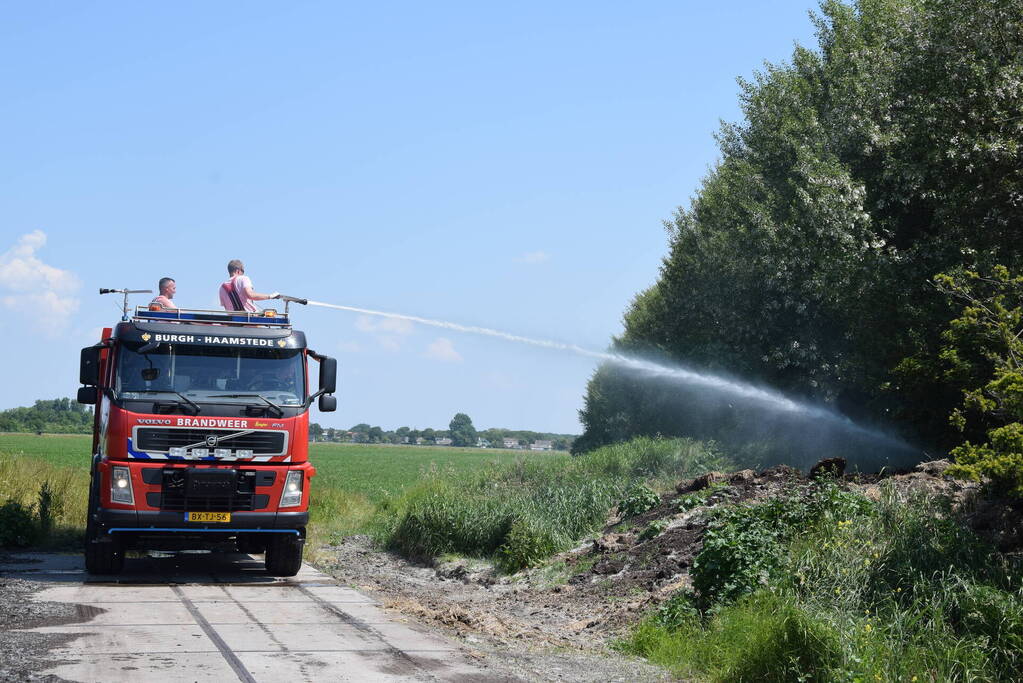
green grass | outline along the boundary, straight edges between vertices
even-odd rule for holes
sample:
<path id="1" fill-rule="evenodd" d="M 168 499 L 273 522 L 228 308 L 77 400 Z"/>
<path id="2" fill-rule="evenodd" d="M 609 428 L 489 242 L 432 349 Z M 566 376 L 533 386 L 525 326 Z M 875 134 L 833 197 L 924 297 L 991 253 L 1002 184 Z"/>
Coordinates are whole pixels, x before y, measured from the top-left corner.
<path id="1" fill-rule="evenodd" d="M 319 443 L 310 445 L 310 460 L 317 469 L 311 504 L 310 544 L 311 549 L 349 534 L 371 532 L 381 527 L 381 508 L 424 479 L 453 478 L 481 471 L 499 462 L 512 460 L 553 462 L 570 458 L 564 454 L 518 452 L 484 449 L 465 449 L 430 447 L 402 447 Z M 25 506 L 38 508 L 39 489 L 43 481 L 50 481 L 57 505 L 63 512 L 51 539 L 40 541 L 45 545 L 76 543 L 84 528 L 86 495 L 91 446 L 91 435 L 43 435 L 2 433 L 0 437 L 0 505 L 10 500 Z"/>
<path id="2" fill-rule="evenodd" d="M 41 435 L 9 433 L 0 433 L 0 453 L 17 454 L 42 459 L 48 464 L 58 467 L 67 467 L 88 473 L 92 440 L 91 435 L 61 435 L 47 434 Z M 4 490 L 0 487 L 0 497 Z"/>
<path id="3" fill-rule="evenodd" d="M 939 501 L 921 496 L 899 501 L 890 489 L 881 502 L 852 502 L 847 494 L 796 498 L 731 509 L 696 559 L 694 584 L 703 566 L 713 568 L 715 582 L 709 595 L 678 594 L 639 625 L 621 648 L 671 668 L 680 677 L 702 680 L 971 681 L 1018 680 L 1023 666 L 1023 605 L 1018 562 L 1002 556 L 978 538 Z M 772 521 L 759 530 L 753 520 Z M 798 533 L 778 532 L 788 526 Z"/>
<path id="4" fill-rule="evenodd" d="M 449 477 L 484 470 L 494 464 L 520 459 L 528 461 L 565 462 L 571 457 L 563 453 L 538 453 L 485 449 L 317 443 L 310 445 L 309 460 L 317 469 L 316 486 L 356 493 L 376 503 L 401 494 L 424 478 L 439 476 Z"/>
<path id="5" fill-rule="evenodd" d="M 428 559 L 448 553 L 494 558 L 505 570 L 513 571 L 539 563 L 604 525 L 611 509 L 631 496 L 625 495 L 636 482 L 648 481 L 660 489 L 694 473 L 725 467 L 726 460 L 711 446 L 683 439 L 669 440 L 639 438 L 627 443 L 611 445 L 574 458 L 553 460 L 519 460 L 504 462 L 476 473 L 428 478 L 388 505 L 389 511 L 381 535 L 391 547 L 409 556 Z"/>

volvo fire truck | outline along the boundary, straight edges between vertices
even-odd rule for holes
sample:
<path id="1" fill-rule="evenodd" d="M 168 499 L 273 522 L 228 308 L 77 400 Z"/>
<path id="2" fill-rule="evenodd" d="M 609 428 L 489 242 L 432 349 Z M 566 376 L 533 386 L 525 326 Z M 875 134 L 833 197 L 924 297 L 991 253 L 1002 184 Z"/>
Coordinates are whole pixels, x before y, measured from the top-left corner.
<path id="1" fill-rule="evenodd" d="M 255 313 L 138 307 L 129 315 L 126 290 L 100 290 L 125 292 L 125 315 L 116 327 L 104 329 L 99 343 L 81 350 L 79 403 L 96 404 L 85 550 L 86 570 L 97 575 L 121 572 L 127 550 L 235 549 L 245 553 L 265 553 L 265 568 L 273 576 L 292 576 L 300 569 L 308 519 L 310 480 L 316 471 L 307 458 L 309 409 L 314 400 L 322 412 L 335 411 L 336 361 L 307 348 L 304 332 L 292 329 L 286 304 L 306 301 L 287 296 L 284 311 L 266 310 Z M 309 387 L 308 359 L 318 361 L 318 389 Z"/>

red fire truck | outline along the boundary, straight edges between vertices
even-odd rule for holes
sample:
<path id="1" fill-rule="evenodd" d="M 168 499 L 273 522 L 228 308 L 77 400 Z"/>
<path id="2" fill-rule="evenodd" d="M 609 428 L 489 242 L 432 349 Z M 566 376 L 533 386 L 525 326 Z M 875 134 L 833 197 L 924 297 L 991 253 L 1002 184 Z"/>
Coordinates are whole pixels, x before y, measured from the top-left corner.
<path id="1" fill-rule="evenodd" d="M 308 410 L 316 398 L 321 411 L 335 411 L 336 361 L 307 348 L 304 332 L 292 329 L 287 312 L 267 310 L 260 313 L 137 308 L 132 316 L 126 313 L 117 327 L 104 329 L 100 342 L 81 351 L 79 403 L 96 404 L 85 552 L 87 571 L 98 574 L 118 573 L 123 568 L 126 549 L 235 549 L 247 553 L 265 552 L 265 569 L 272 575 L 293 576 L 300 568 L 308 518 L 309 484 L 316 470 L 308 461 Z M 310 392 L 307 359 L 319 362 L 318 389 Z"/>

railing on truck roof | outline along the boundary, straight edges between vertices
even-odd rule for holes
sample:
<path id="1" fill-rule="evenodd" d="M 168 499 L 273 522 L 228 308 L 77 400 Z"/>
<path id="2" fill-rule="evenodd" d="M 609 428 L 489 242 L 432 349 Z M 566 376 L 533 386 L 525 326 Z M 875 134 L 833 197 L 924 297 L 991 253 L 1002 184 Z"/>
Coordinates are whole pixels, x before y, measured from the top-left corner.
<path id="1" fill-rule="evenodd" d="M 228 311 L 193 309 L 169 309 L 139 305 L 136 310 L 132 319 L 136 322 L 170 322 L 229 325 L 256 327 L 291 328 L 290 318 L 286 314 L 282 314 L 273 309 L 267 309 L 254 313 L 247 311 Z"/>

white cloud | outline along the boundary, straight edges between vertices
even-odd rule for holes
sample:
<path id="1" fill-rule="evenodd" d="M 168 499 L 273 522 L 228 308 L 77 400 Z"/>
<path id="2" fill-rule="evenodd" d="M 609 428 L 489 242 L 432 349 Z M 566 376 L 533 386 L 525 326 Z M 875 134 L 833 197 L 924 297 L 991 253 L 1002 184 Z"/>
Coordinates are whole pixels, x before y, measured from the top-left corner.
<path id="1" fill-rule="evenodd" d="M 518 262 L 532 265 L 542 263 L 550 260 L 551 256 L 548 252 L 542 251 L 528 252 L 515 259 Z"/>
<path id="2" fill-rule="evenodd" d="M 374 335 L 378 344 L 386 350 L 394 352 L 401 350 L 402 338 L 413 333 L 414 325 L 411 321 L 397 318 L 383 318 L 361 314 L 355 321 L 355 328 L 361 332 Z"/>
<path id="3" fill-rule="evenodd" d="M 72 314 L 79 308 L 79 301 L 75 294 L 80 286 L 78 278 L 71 272 L 48 265 L 37 258 L 36 252 L 45 246 L 47 238 L 43 231 L 37 230 L 22 236 L 15 245 L 0 256 L 0 304 L 3 308 L 21 313 L 32 319 L 37 328 L 48 334 L 56 336 L 65 330 Z"/>
<path id="4" fill-rule="evenodd" d="M 463 360 L 462 356 L 454 348 L 452 342 L 448 339 L 443 337 L 439 337 L 428 346 L 424 355 L 425 357 L 446 362 L 459 362 Z"/>
<path id="5" fill-rule="evenodd" d="M 378 332 L 394 334 L 402 336 L 406 336 L 412 333 L 414 328 L 412 321 L 396 318 L 381 318 L 365 315 L 360 315 L 355 322 L 356 329 L 362 332 L 371 333 Z"/>

